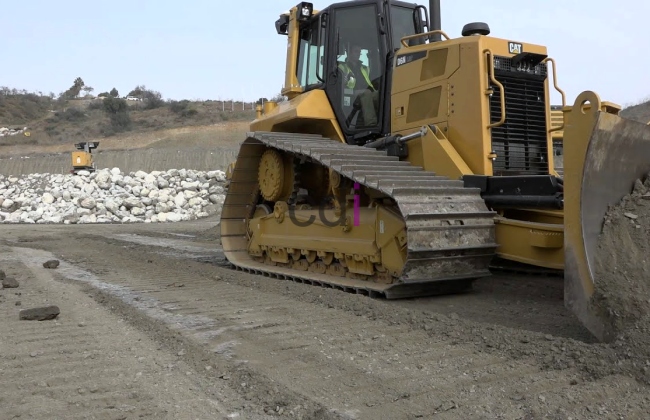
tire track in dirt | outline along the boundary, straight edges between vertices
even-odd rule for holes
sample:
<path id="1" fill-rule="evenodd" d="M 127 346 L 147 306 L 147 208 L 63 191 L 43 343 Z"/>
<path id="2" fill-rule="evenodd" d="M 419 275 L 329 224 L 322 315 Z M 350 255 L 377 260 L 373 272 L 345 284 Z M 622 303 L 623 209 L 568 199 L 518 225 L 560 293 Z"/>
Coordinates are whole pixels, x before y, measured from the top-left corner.
<path id="1" fill-rule="evenodd" d="M 0 289 L 0 355 L 0 394 L 1 418 L 65 419 L 98 418 L 124 419 L 128 418 L 187 419 L 203 418 L 226 419 L 246 404 L 236 393 L 224 391 L 215 386 L 206 387 L 201 376 L 176 356 L 165 352 L 143 334 L 100 306 L 90 297 L 80 291 L 78 286 L 62 284 L 54 279 L 55 271 L 43 269 L 40 264 L 51 254 L 26 250 L 12 252 L 0 246 L 0 268 L 20 282 L 19 288 Z M 19 309 L 54 304 L 62 310 L 57 319 L 46 321 L 20 321 L 18 315 Z M 266 418 L 249 413 L 247 418 Z"/>
<path id="2" fill-rule="evenodd" d="M 432 311 L 439 314 L 458 316 L 480 322 L 488 322 L 504 326 L 570 338 L 588 342 L 595 342 L 594 338 L 563 305 L 563 287 L 561 278 L 538 275 L 520 275 L 497 274 L 477 282 L 473 292 L 458 295 L 438 296 L 394 301 L 390 304 L 413 310 Z M 143 228 L 140 232 L 120 233 L 106 233 L 107 238 L 120 240 L 124 243 L 146 245 L 150 247 L 150 251 L 165 256 L 210 263 L 224 267 L 228 267 L 220 244 L 203 240 L 189 235 L 157 232 Z"/>
<path id="3" fill-rule="evenodd" d="M 390 305 L 372 302 L 365 297 L 228 271 L 187 260 L 188 247 L 179 247 L 184 256 L 177 259 L 157 254 L 160 250 L 149 244 L 128 245 L 109 234 L 104 237 L 79 237 L 64 244 L 66 260 L 100 276 L 102 281 L 113 286 L 106 291 L 124 290 L 141 300 L 121 299 L 161 321 L 174 326 L 188 339 L 198 344 L 205 354 L 216 354 L 234 363 L 247 365 L 249 373 L 267 378 L 289 391 L 328 408 L 331 412 L 347 418 L 411 418 L 438 415 L 444 418 L 519 418 L 528 416 L 561 415 L 591 416 L 606 413 L 626 416 L 645 412 L 647 390 L 628 377 L 607 376 L 599 380 L 584 380 L 578 368 L 567 365 L 555 370 L 543 370 L 536 352 L 515 356 L 501 352 L 491 352 L 462 336 L 468 334 L 482 337 L 484 325 L 456 323 L 455 328 L 440 328 L 447 320 L 430 313 L 419 314 L 411 323 L 425 322 L 430 328 L 417 328 L 360 310 L 358 304 L 386 310 Z M 396 317 L 416 316 L 400 307 L 394 307 Z M 269 388 L 256 382 L 254 393 L 265 394 Z M 347 302 L 344 308 L 326 302 Z M 558 351 L 564 352 L 564 343 L 558 342 Z M 603 403 L 602 395 L 608 395 L 612 400 Z M 296 299 L 294 291 L 299 291 L 301 299 Z"/>

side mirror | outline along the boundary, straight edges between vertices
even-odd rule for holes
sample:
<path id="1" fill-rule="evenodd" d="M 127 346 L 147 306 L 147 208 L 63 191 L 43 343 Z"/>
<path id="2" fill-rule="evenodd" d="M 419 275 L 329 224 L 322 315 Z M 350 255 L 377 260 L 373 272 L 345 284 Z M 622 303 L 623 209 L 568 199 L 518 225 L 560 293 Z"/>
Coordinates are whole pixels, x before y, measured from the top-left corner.
<path id="1" fill-rule="evenodd" d="M 289 16 L 287 15 L 281 15 L 280 17 L 275 23 L 276 30 L 278 34 L 283 35 L 287 35 L 288 33 Z"/>

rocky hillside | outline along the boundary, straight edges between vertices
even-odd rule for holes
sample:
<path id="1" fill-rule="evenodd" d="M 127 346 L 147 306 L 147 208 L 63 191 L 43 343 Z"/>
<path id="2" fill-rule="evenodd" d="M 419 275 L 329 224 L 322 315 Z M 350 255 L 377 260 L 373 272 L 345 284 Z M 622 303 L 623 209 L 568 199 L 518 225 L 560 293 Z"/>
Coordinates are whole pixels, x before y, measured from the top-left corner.
<path id="1" fill-rule="evenodd" d="M 644 123 L 650 122 L 650 98 L 645 98 L 647 99 L 640 103 L 630 106 L 624 109 L 620 113 L 620 115 L 626 118 L 638 121 Z"/>

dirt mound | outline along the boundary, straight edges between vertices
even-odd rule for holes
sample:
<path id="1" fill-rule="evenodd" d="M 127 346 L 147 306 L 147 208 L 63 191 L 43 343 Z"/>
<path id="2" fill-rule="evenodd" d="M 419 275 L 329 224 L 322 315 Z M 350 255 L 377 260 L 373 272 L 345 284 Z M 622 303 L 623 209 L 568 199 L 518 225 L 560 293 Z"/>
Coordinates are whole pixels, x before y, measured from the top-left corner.
<path id="1" fill-rule="evenodd" d="M 626 108 L 621 111 L 620 115 L 626 118 L 638 121 L 644 123 L 650 122 L 650 98 L 649 98 L 643 102 Z"/>
<path id="2" fill-rule="evenodd" d="M 611 207 L 606 215 L 594 262 L 596 292 L 591 303 L 617 334 L 617 338 L 613 345 L 620 357 L 624 356 L 631 365 L 647 374 L 650 367 L 650 174 L 643 180 L 637 180 L 632 193 L 624 198 L 615 206 Z"/>

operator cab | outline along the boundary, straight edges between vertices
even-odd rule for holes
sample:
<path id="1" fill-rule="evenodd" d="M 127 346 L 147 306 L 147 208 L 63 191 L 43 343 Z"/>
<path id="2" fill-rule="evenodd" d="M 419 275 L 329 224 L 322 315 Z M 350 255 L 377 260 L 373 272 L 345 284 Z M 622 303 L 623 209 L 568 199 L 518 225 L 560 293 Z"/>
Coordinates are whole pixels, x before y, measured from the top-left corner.
<path id="1" fill-rule="evenodd" d="M 300 26 L 296 76 L 303 90 L 324 89 L 348 143 L 359 144 L 390 133 L 390 86 L 394 52 L 400 48 L 402 38 L 429 30 L 428 14 L 425 7 L 404 2 L 379 0 L 358 0 L 334 4 L 311 16 L 312 4 L 304 2 L 297 6 L 304 12 Z M 286 22 L 275 22 L 279 34 L 287 28 Z M 414 42 L 424 42 L 420 38 Z"/>

